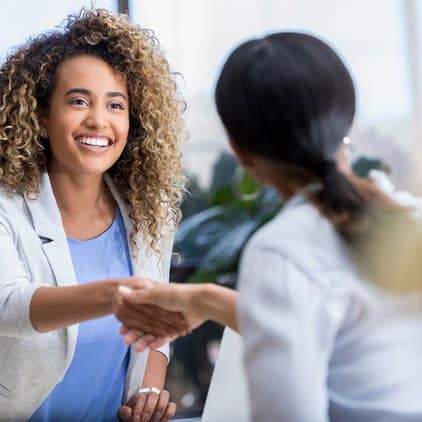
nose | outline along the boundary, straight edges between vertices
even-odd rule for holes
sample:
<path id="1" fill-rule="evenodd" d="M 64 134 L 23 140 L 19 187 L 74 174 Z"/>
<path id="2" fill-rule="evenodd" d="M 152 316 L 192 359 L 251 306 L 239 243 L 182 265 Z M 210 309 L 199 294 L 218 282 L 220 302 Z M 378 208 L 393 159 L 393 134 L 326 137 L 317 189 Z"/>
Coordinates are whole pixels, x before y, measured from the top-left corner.
<path id="1" fill-rule="evenodd" d="M 84 122 L 87 127 L 92 128 L 102 128 L 107 127 L 107 123 L 106 112 L 101 106 L 97 105 L 98 106 L 91 106 L 89 109 Z"/>

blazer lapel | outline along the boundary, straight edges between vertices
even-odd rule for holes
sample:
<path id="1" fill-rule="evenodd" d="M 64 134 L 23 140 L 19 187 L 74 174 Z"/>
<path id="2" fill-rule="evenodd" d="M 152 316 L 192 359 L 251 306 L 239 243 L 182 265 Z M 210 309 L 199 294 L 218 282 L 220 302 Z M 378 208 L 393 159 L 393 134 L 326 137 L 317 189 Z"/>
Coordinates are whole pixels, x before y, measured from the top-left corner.
<path id="1" fill-rule="evenodd" d="M 37 234 L 40 238 L 42 243 L 42 248 L 52 270 L 57 286 L 71 286 L 77 284 L 72 262 L 60 214 L 49 179 L 48 174 L 44 172 L 41 182 L 40 191 L 35 200 L 25 197 L 25 200 L 32 218 L 34 229 Z"/>
<path id="2" fill-rule="evenodd" d="M 48 174 L 45 172 L 42 177 L 39 193 L 35 199 L 25 197 L 26 203 L 32 218 L 33 226 L 42 243 L 41 247 L 47 259 L 54 277 L 57 286 L 70 286 L 77 285 L 76 278 L 60 214 L 49 179 Z M 68 344 L 68 348 L 67 363 L 70 364 L 76 344 L 77 334 L 77 324 L 67 328 Z"/>

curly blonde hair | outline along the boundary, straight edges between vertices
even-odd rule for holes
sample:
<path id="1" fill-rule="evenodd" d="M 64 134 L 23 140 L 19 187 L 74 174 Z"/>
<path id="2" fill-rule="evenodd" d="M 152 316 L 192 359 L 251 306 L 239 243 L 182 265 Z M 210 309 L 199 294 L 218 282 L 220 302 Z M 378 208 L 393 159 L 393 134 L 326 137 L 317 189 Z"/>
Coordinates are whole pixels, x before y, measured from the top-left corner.
<path id="1" fill-rule="evenodd" d="M 164 227 L 170 223 L 173 231 L 180 217 L 179 207 L 186 180 L 181 165 L 180 139 L 183 127 L 181 116 L 185 103 L 179 99 L 173 75 L 170 71 L 168 63 L 161 53 L 158 42 L 153 33 L 130 23 L 124 15 L 116 16 L 104 9 L 84 10 L 77 16 L 69 16 L 63 25 L 63 29 L 39 35 L 8 57 L 0 70 L 0 186 L 10 192 L 25 194 L 38 194 L 42 173 L 46 171 L 49 159 L 49 144 L 40 137 L 40 124 L 38 118 L 41 110 L 48 110 L 51 94 L 55 87 L 57 69 L 64 60 L 84 54 L 96 56 L 103 60 L 122 76 L 127 86 L 130 102 L 130 125 L 127 144 L 122 154 L 109 172 L 118 190 L 127 204 L 133 227 L 131 242 L 136 247 L 135 237 L 139 232 L 149 241 L 150 247 L 157 251 Z"/>

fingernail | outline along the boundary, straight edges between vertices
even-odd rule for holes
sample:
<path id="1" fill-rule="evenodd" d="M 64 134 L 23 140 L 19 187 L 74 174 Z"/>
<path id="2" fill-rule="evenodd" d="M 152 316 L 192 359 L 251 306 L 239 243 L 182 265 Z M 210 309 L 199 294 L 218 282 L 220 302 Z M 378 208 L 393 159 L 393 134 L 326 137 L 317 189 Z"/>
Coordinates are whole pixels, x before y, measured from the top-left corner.
<path id="1" fill-rule="evenodd" d="M 122 285 L 119 285 L 118 290 L 118 292 L 124 296 L 130 295 L 131 294 L 133 290 L 132 289 Z"/>
<path id="2" fill-rule="evenodd" d="M 134 341 L 133 335 L 130 335 L 128 334 L 124 336 L 124 340 L 125 344 L 132 344 Z"/>
<path id="3" fill-rule="evenodd" d="M 150 415 L 147 413 L 146 413 L 143 415 L 142 422 L 148 422 L 150 418 Z"/>
<path id="4" fill-rule="evenodd" d="M 134 421 L 136 422 L 140 422 L 141 418 L 140 419 L 140 415 L 136 415 L 134 418 Z"/>
<path id="5" fill-rule="evenodd" d="M 131 416 L 131 415 L 130 413 L 126 413 L 122 415 L 120 415 L 120 418 L 124 420 L 128 420 Z"/>

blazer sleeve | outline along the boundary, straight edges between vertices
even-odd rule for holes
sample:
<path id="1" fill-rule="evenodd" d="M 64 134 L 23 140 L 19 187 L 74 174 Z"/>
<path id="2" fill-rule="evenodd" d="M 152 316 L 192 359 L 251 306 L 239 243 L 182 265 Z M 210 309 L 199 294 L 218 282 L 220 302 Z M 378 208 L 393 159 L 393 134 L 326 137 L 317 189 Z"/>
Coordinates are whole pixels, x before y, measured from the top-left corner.
<path id="1" fill-rule="evenodd" d="M 164 238 L 162 250 L 162 254 L 160 258 L 160 266 L 161 278 L 163 282 L 169 282 L 170 269 L 172 254 L 174 238 L 173 234 L 169 234 Z M 164 354 L 168 362 L 169 360 L 170 351 L 169 349 L 169 345 L 166 344 L 157 350 Z"/>
<path id="2" fill-rule="evenodd" d="M 244 347 L 244 361 L 251 404 L 252 420 L 271 421 L 310 422 L 328 421 L 328 403 L 326 382 L 330 352 L 335 334 L 335 330 L 325 296 L 320 287 L 314 283 L 282 254 L 276 250 L 253 248 L 245 251 L 241 264 L 238 312 Z"/>
<path id="3" fill-rule="evenodd" d="M 42 284 L 31 283 L 30 277 L 19 257 L 18 251 L 14 243 L 13 236 L 10 230 L 6 224 L 0 220 L 0 336 L 21 337 L 30 336 L 38 333 L 33 326 L 30 317 L 30 305 L 33 294 Z"/>

